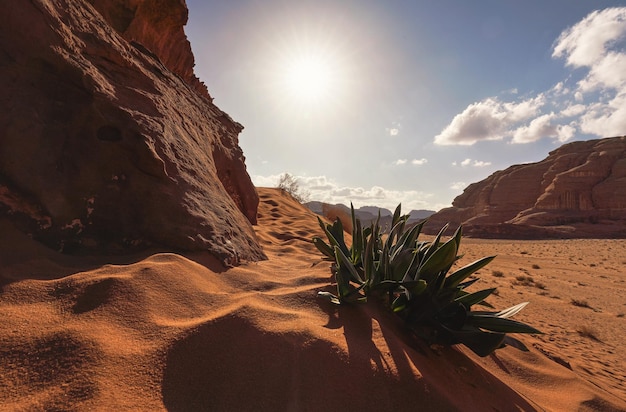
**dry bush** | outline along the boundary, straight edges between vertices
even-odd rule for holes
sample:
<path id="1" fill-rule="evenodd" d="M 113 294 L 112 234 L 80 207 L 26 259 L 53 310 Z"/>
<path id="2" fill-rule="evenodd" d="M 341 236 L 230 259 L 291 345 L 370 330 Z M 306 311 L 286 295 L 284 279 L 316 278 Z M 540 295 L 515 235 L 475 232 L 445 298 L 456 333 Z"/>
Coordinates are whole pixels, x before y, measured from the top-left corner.
<path id="1" fill-rule="evenodd" d="M 592 308 L 586 300 L 579 299 L 576 299 L 572 298 L 571 301 L 572 305 L 579 307 L 588 308 Z"/>
<path id="2" fill-rule="evenodd" d="M 493 276 L 496 277 L 503 277 L 504 275 L 504 273 L 502 271 L 498 270 L 493 270 L 492 273 Z"/>
<path id="3" fill-rule="evenodd" d="M 598 342 L 602 341 L 598 338 L 597 333 L 594 329 L 588 326 L 581 326 L 577 331 L 580 336 L 588 338 Z"/>
<path id="4" fill-rule="evenodd" d="M 284 192 L 288 193 L 296 200 L 300 203 L 306 203 L 309 199 L 309 192 L 301 188 L 298 179 L 288 173 L 285 173 L 280 176 L 278 181 L 277 188 L 281 189 Z"/>
<path id="5" fill-rule="evenodd" d="M 515 285 L 528 286 L 533 286 L 534 284 L 534 280 L 531 276 L 519 275 L 518 275 L 512 283 Z"/>
<path id="6" fill-rule="evenodd" d="M 322 208 L 322 215 L 332 222 L 334 222 L 337 218 L 341 221 L 344 231 L 351 234 L 353 229 L 352 224 L 352 219 L 349 213 L 348 213 L 343 209 L 339 206 L 334 205 L 324 204 Z"/>

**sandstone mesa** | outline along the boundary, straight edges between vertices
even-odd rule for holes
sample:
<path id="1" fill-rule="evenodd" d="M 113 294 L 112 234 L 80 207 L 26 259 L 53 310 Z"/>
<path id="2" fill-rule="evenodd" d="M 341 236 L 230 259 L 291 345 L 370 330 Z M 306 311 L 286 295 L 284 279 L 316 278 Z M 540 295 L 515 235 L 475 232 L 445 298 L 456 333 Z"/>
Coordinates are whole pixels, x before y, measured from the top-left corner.
<path id="1" fill-rule="evenodd" d="M 464 224 L 464 233 L 474 237 L 531 239 L 544 238 L 626 238 L 626 136 L 584 141 L 578 141 L 566 144 L 552 151 L 544 160 L 535 163 L 516 165 L 495 173 L 481 181 L 470 185 L 453 202 L 452 207 L 443 209 L 430 217 L 427 228 L 430 233 L 436 233 L 444 224 L 449 223 L 451 228 Z"/>

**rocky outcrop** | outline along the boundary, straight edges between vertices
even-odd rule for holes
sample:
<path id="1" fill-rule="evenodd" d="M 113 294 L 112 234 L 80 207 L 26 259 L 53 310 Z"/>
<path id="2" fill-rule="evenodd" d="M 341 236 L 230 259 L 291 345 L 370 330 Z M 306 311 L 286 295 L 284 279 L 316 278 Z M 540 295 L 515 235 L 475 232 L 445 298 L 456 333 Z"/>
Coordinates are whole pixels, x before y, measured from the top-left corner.
<path id="1" fill-rule="evenodd" d="M 572 142 L 552 151 L 546 159 L 536 163 L 512 166 L 505 170 L 496 172 L 483 181 L 470 185 L 454 200 L 451 208 L 447 208 L 430 217 L 426 232 L 434 233 L 445 223 L 451 223 L 451 229 L 463 223 L 465 234 L 482 237 L 536 238 L 547 237 L 626 237 L 626 136 L 603 139 Z"/>
<path id="2" fill-rule="evenodd" d="M 255 260 L 265 258 L 250 224 L 256 223 L 258 196 L 245 169 L 244 156 L 238 145 L 238 135 L 242 127 L 214 105 L 193 79 L 193 58 L 182 28 L 187 16 L 184 0 L 87 1 L 83 0 L 12 0 L 0 3 L 0 81 L 3 92 L 0 96 L 0 219 L 9 219 L 24 231 L 57 250 L 108 253 L 155 245 L 184 250 L 208 250 L 227 264 L 236 264 L 240 259 Z"/>
<path id="3" fill-rule="evenodd" d="M 179 76 L 203 96 L 210 98 L 207 88 L 195 75 L 193 70 L 195 61 L 190 44 L 184 32 L 183 26 L 188 22 L 188 10 L 184 0 L 88 0 L 113 28 L 127 41 L 139 44 L 156 55 L 163 64 L 171 71 Z"/>

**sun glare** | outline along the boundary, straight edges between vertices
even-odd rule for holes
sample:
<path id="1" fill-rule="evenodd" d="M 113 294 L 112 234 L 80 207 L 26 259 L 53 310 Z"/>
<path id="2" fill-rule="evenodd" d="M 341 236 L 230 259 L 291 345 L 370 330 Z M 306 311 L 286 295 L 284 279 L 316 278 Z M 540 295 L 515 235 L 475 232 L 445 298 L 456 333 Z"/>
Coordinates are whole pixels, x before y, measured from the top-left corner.
<path id="1" fill-rule="evenodd" d="M 340 107 L 349 105 L 348 98 L 351 94 L 351 80 L 347 74 L 352 69 L 346 58 L 347 53 L 342 53 L 336 45 L 325 42 L 299 41 L 287 42 L 277 50 L 277 54 L 271 64 L 271 88 L 270 97 L 277 103 L 276 108 L 283 114 L 288 114 L 289 119 L 297 122 L 306 119 L 312 120 L 329 117 L 337 113 Z"/>
<path id="2" fill-rule="evenodd" d="M 291 97 L 303 103 L 319 103 L 326 98 L 332 93 L 334 79 L 333 76 L 333 69 L 330 63 L 319 56 L 311 55 L 306 55 L 295 58 L 292 62 L 287 62 L 287 66 L 284 75 L 285 86 Z"/>

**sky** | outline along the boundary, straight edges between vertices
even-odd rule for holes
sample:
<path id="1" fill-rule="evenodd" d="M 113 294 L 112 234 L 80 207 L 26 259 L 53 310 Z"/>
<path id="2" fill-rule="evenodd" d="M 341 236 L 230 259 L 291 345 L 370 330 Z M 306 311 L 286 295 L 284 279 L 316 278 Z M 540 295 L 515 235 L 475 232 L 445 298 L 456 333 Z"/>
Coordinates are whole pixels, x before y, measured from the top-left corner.
<path id="1" fill-rule="evenodd" d="M 464 188 L 514 164 L 538 162 L 562 144 L 573 141 L 626 135 L 626 1 L 594 0 L 387 0 L 235 0 L 227 1 L 187 0 L 189 19 L 185 29 L 196 59 L 195 73 L 206 85 L 216 105 L 245 127 L 238 140 L 246 158 L 247 170 L 256 186 L 276 187 L 280 174 L 293 174 L 310 200 L 390 208 L 439 210 L 450 205 Z"/>

